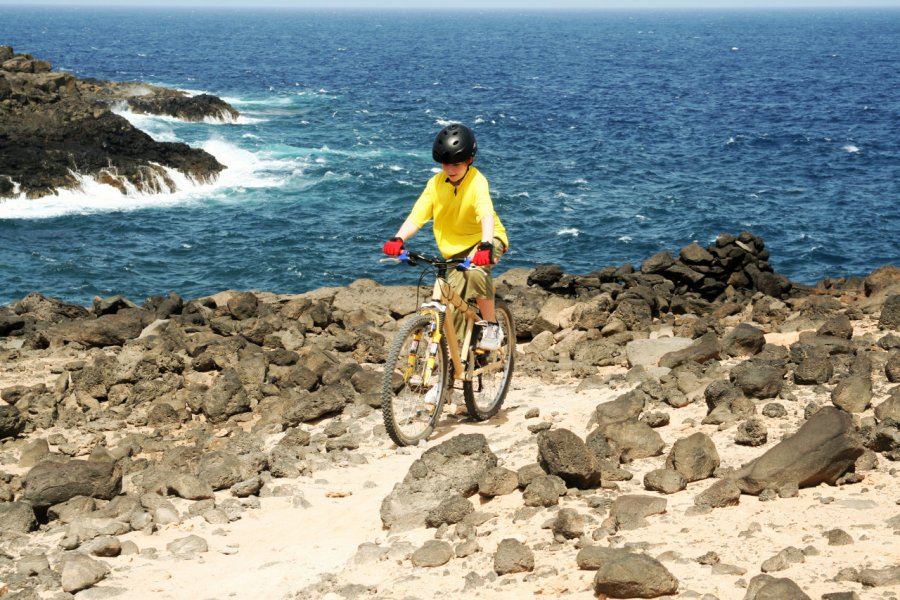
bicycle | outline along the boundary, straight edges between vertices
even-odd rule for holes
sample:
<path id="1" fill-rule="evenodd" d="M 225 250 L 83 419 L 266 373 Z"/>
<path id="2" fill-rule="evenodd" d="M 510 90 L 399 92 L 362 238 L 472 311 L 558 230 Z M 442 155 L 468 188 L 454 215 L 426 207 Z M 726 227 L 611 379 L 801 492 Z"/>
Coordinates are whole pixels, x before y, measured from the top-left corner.
<path id="1" fill-rule="evenodd" d="M 483 421 L 498 413 L 508 391 L 514 366 L 515 328 L 512 314 L 506 303 L 499 299 L 495 301 L 495 314 L 504 336 L 500 349 L 493 351 L 479 349 L 476 344 L 480 334 L 479 317 L 476 307 L 468 303 L 450 287 L 447 277 L 450 268 L 471 269 L 471 259 L 446 259 L 405 251 L 397 259 L 383 259 L 383 262 L 405 262 L 413 267 L 420 262 L 432 266 L 436 273 L 431 300 L 421 304 L 417 312 L 407 317 L 401 325 L 388 351 L 384 372 L 381 395 L 383 418 L 387 433 L 398 446 L 414 445 L 430 436 L 436 425 L 444 405 L 457 382 L 461 383 L 467 412 L 474 420 Z M 455 315 L 461 315 L 465 322 L 462 339 L 458 339 L 454 323 Z"/>

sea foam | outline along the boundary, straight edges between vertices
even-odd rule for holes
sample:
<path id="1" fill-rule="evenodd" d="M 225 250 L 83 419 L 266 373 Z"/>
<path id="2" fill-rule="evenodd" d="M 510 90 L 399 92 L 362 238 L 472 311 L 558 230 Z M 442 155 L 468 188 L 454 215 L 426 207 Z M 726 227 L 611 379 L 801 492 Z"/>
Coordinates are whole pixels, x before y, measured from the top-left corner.
<path id="1" fill-rule="evenodd" d="M 70 189 L 59 189 L 55 194 L 29 200 L 21 193 L 10 199 L 0 201 L 0 218 L 23 219 L 52 218 L 70 214 L 85 214 L 169 207 L 187 203 L 198 202 L 228 191 L 239 191 L 251 188 L 269 188 L 285 184 L 285 172 L 295 175 L 302 175 L 302 164 L 294 160 L 262 157 L 221 139 L 212 139 L 202 144 L 202 148 L 211 154 L 226 167 L 213 182 L 197 182 L 175 169 L 161 166 L 175 186 L 174 191 L 155 193 L 142 192 L 129 183 L 124 181 L 125 193 L 112 186 L 101 183 L 92 177 L 73 172 L 78 187 Z M 164 189 L 168 186 L 160 179 L 156 186 Z"/>

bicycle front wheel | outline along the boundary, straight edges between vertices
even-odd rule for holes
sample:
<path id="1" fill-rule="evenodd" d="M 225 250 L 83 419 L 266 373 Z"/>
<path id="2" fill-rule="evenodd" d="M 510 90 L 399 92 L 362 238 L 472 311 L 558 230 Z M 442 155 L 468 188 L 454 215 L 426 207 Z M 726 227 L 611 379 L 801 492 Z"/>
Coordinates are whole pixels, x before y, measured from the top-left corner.
<path id="1" fill-rule="evenodd" d="M 438 420 L 449 385 L 448 374 L 448 349 L 446 341 L 441 336 L 439 345 L 434 346 L 434 338 L 440 330 L 437 313 L 414 314 L 402 324 L 391 345 L 386 360 L 381 393 L 383 420 L 388 434 L 398 446 L 414 445 L 431 434 Z"/>
<path id="2" fill-rule="evenodd" d="M 476 420 L 485 420 L 495 415 L 500 409 L 508 391 L 513 372 L 516 336 L 513 317 L 509 308 L 504 302 L 497 300 L 495 306 L 495 314 L 503 334 L 503 341 L 499 350 L 488 352 L 477 350 L 470 350 L 469 362 L 472 376 L 466 378 L 463 385 L 464 396 L 468 414 Z"/>

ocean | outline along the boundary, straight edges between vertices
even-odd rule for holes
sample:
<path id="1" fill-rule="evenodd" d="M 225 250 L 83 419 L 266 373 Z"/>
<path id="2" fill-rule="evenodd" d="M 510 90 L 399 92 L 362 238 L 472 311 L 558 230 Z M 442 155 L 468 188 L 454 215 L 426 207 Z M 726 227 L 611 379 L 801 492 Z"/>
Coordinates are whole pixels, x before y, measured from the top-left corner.
<path id="1" fill-rule="evenodd" d="M 476 164 L 490 180 L 495 207 L 510 234 L 511 248 L 498 269 L 558 262 L 568 273 L 587 273 L 609 265 L 634 264 L 663 249 L 674 252 L 693 241 L 708 246 L 719 233 L 752 232 L 765 238 L 776 271 L 805 284 L 832 277 L 864 275 L 881 265 L 900 263 L 900 10 L 597 12 L 360 12 L 284 10 L 42 8 L 0 7 L 0 41 L 81 77 L 153 83 L 223 97 L 242 113 L 236 121 L 193 123 L 116 111 L 158 140 L 184 142 L 206 149 L 228 167 L 216 184 L 189 186 L 170 195 L 127 195 L 88 180 L 80 190 L 42 199 L 0 201 L 0 305 L 36 292 L 88 306 L 93 297 L 121 294 L 139 303 L 151 295 L 175 292 L 189 299 L 233 288 L 295 293 L 369 277 L 383 283 L 413 282 L 418 270 L 380 264 L 382 242 L 395 233 L 436 166 L 429 155 L 433 136 L 447 123 L 460 121 L 474 128 L 480 145 Z M 407 245 L 423 252 L 435 249 L 427 228 Z"/>

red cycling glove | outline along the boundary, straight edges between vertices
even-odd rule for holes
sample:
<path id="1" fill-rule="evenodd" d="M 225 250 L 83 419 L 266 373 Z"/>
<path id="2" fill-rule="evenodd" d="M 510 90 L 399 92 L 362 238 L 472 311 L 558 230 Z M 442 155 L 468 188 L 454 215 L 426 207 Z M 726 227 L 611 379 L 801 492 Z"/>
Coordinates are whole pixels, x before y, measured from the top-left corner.
<path id="1" fill-rule="evenodd" d="M 482 242 L 478 247 L 478 249 L 474 255 L 471 263 L 476 266 L 485 266 L 494 264 L 492 256 L 493 250 L 493 246 L 491 242 Z"/>
<path id="2" fill-rule="evenodd" d="M 383 249 L 384 253 L 390 256 L 399 256 L 404 249 L 404 242 L 402 238 L 398 237 L 394 237 L 389 240 L 384 244 Z"/>

